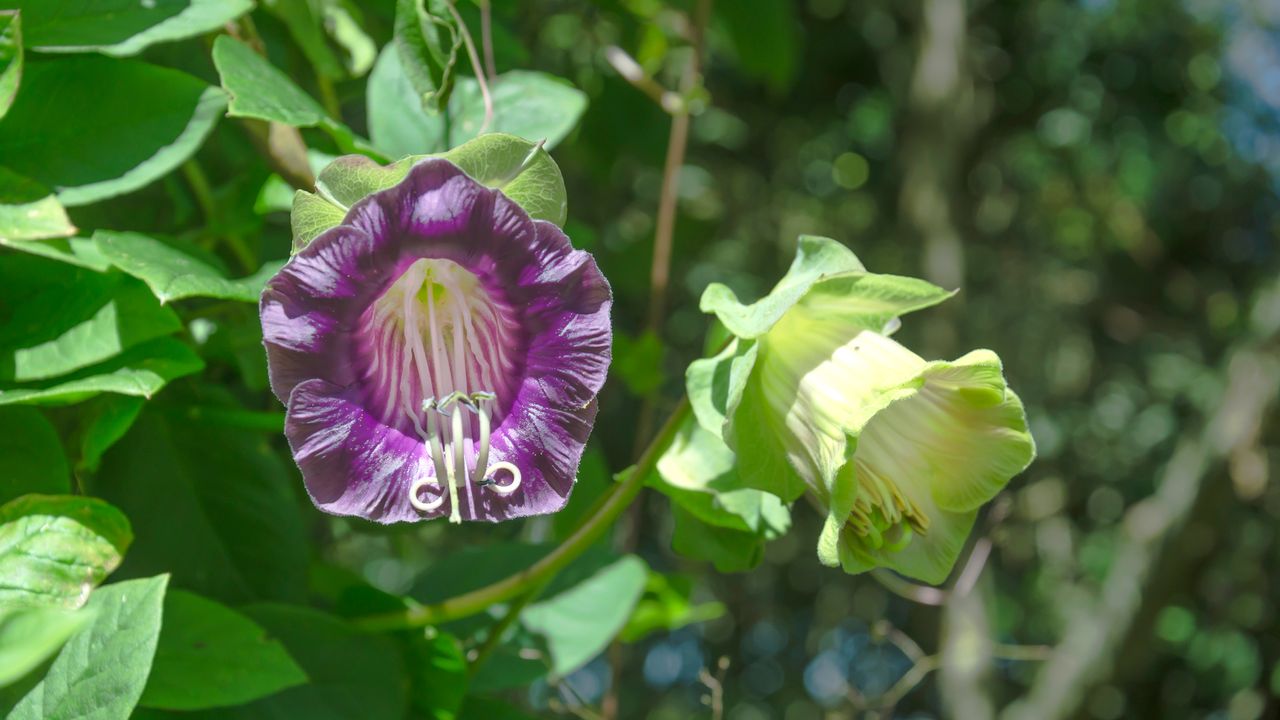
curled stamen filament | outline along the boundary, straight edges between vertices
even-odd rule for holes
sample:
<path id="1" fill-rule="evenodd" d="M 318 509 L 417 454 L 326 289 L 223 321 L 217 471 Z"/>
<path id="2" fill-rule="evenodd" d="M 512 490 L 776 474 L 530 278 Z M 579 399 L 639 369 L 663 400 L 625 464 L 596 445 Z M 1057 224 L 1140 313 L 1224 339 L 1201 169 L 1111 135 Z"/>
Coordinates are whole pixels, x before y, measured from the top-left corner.
<path id="1" fill-rule="evenodd" d="M 451 510 L 449 520 L 454 523 L 461 523 L 461 517 L 458 499 L 458 484 L 474 480 L 477 486 L 490 488 L 501 496 L 509 496 L 520 487 L 522 476 L 519 468 L 512 463 L 504 461 L 488 466 L 492 425 L 488 406 L 496 397 L 493 392 L 479 391 L 468 395 L 457 391 L 438 401 L 433 398 L 424 401 L 422 409 L 427 418 L 427 427 L 424 433 L 417 418 L 413 417 L 415 428 L 426 441 L 436 474 L 434 478 L 422 478 L 414 481 L 410 489 L 410 502 L 419 511 L 428 512 L 439 508 L 444 499 L 444 493 L 429 502 L 423 502 L 418 496 L 419 489 L 428 484 L 439 486 L 441 477 L 447 479 Z M 469 476 L 465 465 L 463 413 L 458 410 L 457 404 L 477 414 L 479 422 L 476 463 Z M 451 418 L 449 445 L 452 461 L 451 465 L 440 437 L 440 425 L 436 415 L 445 415 Z M 512 474 L 510 483 L 501 484 L 490 478 L 501 470 Z"/>

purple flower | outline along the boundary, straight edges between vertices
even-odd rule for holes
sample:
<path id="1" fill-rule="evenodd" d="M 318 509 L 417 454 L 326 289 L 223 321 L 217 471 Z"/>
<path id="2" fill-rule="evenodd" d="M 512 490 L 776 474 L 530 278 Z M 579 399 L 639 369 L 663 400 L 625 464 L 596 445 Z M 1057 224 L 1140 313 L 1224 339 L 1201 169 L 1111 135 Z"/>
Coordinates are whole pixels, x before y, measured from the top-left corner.
<path id="1" fill-rule="evenodd" d="M 604 382 L 611 354 L 611 289 L 589 253 L 573 249 L 564 233 L 552 223 L 534 219 L 500 192 L 481 186 L 448 161 L 433 159 L 419 162 L 399 185 L 371 195 L 352 206 L 341 224 L 307 244 L 266 286 L 260 308 L 272 390 L 287 406 L 285 432 L 311 498 L 323 511 L 386 523 L 436 518 L 496 521 L 557 511 L 566 504 L 597 409 L 595 397 Z"/>

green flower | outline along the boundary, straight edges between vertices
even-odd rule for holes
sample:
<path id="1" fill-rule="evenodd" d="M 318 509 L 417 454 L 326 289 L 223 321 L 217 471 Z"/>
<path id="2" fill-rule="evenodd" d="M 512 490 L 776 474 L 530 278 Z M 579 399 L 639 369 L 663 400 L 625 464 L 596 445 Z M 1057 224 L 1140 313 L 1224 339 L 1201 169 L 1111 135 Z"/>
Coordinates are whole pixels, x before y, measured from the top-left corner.
<path id="1" fill-rule="evenodd" d="M 978 509 L 1032 461 L 1034 448 L 1020 401 L 1005 385 L 999 358 L 989 351 L 977 350 L 952 363 L 928 362 L 887 337 L 902 314 L 942 302 L 951 294 L 922 280 L 868 273 L 846 247 L 825 238 L 803 237 L 793 267 L 767 297 L 744 306 L 728 288 L 713 284 L 704 294 L 701 308 L 716 315 L 734 337 L 721 354 L 690 365 L 688 391 L 700 426 L 722 438 L 737 453 L 740 482 L 791 501 L 807 492 L 829 515 L 817 551 L 822 562 L 854 573 L 881 566 L 936 584 L 946 578 L 971 529 Z"/>

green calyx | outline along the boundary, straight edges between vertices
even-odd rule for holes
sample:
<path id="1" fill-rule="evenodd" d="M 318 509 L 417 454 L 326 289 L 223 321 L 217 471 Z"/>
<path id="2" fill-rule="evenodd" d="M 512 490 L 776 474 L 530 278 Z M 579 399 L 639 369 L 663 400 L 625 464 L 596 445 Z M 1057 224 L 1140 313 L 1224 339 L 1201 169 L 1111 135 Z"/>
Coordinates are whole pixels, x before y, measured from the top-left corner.
<path id="1" fill-rule="evenodd" d="M 411 155 L 384 166 L 362 155 L 349 155 L 336 158 L 318 174 L 315 194 L 300 190 L 295 193 L 291 215 L 294 254 L 323 232 L 340 224 L 351 206 L 373 193 L 393 187 L 405 178 L 413 164 L 427 158 L 442 158 L 453 163 L 481 184 L 501 191 L 533 217 L 562 226 L 567 216 L 567 198 L 562 175 L 557 165 L 541 144 L 507 134 L 491 133 L 476 138 L 446 152 L 433 155 Z"/>

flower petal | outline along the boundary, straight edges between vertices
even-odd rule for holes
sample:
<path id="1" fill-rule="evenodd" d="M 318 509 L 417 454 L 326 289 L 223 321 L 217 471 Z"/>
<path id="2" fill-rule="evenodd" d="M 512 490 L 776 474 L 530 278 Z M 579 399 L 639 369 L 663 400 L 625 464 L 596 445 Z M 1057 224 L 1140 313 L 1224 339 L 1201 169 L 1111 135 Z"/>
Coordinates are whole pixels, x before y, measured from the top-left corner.
<path id="1" fill-rule="evenodd" d="M 289 399 L 285 432 L 309 494 L 317 507 L 332 514 L 364 517 L 382 523 L 419 520 L 423 516 L 409 504 L 409 490 L 415 480 L 431 475 L 430 462 L 419 441 L 381 423 L 352 399 L 350 391 L 327 382 L 313 379 L 297 384 Z M 447 498 L 431 516 L 445 515 L 449 510 Z"/>

